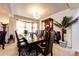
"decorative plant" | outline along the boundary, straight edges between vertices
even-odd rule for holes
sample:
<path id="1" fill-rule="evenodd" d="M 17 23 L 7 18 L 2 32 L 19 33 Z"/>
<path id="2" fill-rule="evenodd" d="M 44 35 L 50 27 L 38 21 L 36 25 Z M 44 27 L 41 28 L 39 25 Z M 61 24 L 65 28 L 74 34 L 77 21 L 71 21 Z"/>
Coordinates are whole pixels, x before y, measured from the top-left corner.
<path id="1" fill-rule="evenodd" d="M 53 21 L 56 23 L 52 23 L 61 29 L 62 35 L 62 41 L 64 41 L 64 34 L 66 34 L 66 30 L 67 32 L 66 28 L 77 22 L 79 19 L 79 17 L 75 18 L 77 19 L 72 20 L 72 17 L 68 17 L 66 16 L 62 18 L 64 19 L 60 22 L 62 23 L 60 23 L 56 21 Z"/>

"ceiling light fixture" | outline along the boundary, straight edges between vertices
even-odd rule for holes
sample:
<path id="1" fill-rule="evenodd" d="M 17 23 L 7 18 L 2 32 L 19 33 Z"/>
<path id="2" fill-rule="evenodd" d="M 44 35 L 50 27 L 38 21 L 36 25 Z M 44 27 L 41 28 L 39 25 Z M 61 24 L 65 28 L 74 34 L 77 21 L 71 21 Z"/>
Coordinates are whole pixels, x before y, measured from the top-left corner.
<path id="1" fill-rule="evenodd" d="M 41 17 L 41 10 L 39 8 L 35 7 L 32 9 L 32 12 L 33 18 L 38 19 Z"/>
<path id="2" fill-rule="evenodd" d="M 33 16 L 34 16 L 35 19 L 39 19 L 41 17 L 39 13 L 39 12 L 36 11 Z"/>

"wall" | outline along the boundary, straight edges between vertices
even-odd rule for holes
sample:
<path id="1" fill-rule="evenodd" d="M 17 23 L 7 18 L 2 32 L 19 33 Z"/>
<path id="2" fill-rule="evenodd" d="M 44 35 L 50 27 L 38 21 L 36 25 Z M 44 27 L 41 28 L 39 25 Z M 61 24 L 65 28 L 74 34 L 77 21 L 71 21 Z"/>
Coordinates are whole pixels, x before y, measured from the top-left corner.
<path id="1" fill-rule="evenodd" d="M 79 20 L 77 23 L 72 26 L 72 49 L 78 51 L 79 51 Z"/>
<path id="2" fill-rule="evenodd" d="M 15 31 L 14 33 L 16 25 L 16 20 L 12 17 L 9 18 L 9 23 L 6 30 L 7 30 L 6 38 L 6 42 L 8 42 L 8 38 L 9 38 L 11 34 L 15 35 Z"/>
<path id="3" fill-rule="evenodd" d="M 9 28 L 9 35 L 12 34 L 14 35 L 15 34 L 16 24 L 16 19 L 15 21 L 14 17 L 10 17 Z"/>
<path id="4" fill-rule="evenodd" d="M 79 20 L 77 23 L 72 26 L 72 49 L 78 51 L 79 51 Z M 79 11 L 75 14 L 74 18 L 75 18 L 79 17 Z"/>

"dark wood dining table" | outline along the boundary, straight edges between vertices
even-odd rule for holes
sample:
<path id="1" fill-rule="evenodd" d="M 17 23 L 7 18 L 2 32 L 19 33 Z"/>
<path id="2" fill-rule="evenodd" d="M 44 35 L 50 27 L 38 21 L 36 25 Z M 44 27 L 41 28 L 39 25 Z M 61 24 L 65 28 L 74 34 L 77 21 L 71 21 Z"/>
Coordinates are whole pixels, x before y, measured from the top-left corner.
<path id="1" fill-rule="evenodd" d="M 46 42 L 46 40 L 41 40 L 43 39 L 39 38 L 35 35 L 35 38 L 32 38 L 30 35 L 29 38 L 25 37 L 25 35 L 23 34 L 21 35 L 20 36 L 21 39 L 22 37 L 26 39 L 24 40 L 27 40 L 28 43 L 32 45 L 34 45 L 44 42 Z M 29 39 L 31 39 L 31 42 L 29 42 Z M 27 35 L 28 35 L 28 34 L 27 33 Z"/>

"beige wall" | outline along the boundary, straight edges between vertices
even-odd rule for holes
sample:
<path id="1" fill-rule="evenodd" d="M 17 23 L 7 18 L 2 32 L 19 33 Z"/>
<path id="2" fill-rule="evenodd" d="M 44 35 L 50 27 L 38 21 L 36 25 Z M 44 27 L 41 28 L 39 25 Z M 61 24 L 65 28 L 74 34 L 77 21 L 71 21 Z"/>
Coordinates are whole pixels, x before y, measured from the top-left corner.
<path id="1" fill-rule="evenodd" d="M 14 33 L 16 26 L 16 19 L 15 21 L 14 17 L 10 17 L 9 29 L 9 34 L 15 34 L 15 31 Z"/>
<path id="2" fill-rule="evenodd" d="M 8 42 L 8 39 L 10 35 L 11 34 L 15 35 L 15 34 L 14 30 L 15 32 L 16 23 L 15 19 L 13 17 L 9 17 L 9 23 L 6 30 L 7 30 L 6 38 L 6 42 Z"/>

